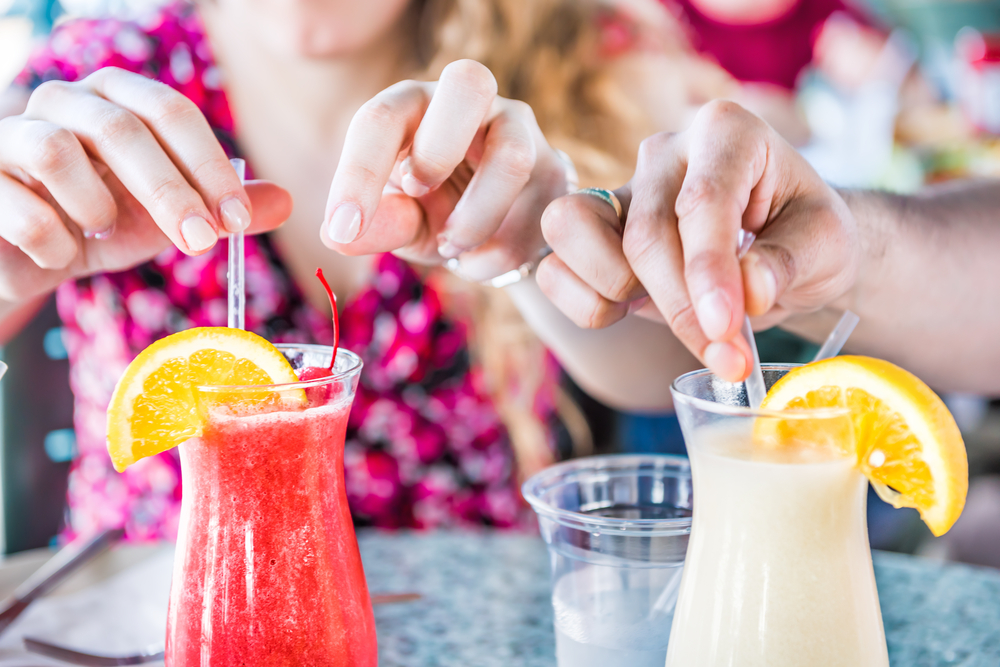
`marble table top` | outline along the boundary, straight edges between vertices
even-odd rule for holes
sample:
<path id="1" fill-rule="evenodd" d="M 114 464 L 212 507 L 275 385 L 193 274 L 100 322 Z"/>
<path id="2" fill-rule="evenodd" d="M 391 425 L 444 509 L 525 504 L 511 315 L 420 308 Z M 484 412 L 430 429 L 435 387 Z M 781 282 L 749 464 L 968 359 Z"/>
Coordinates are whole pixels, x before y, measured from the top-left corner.
<path id="1" fill-rule="evenodd" d="M 555 665 L 548 557 L 543 542 L 537 537 L 495 533 L 394 534 L 362 531 L 359 540 L 371 591 L 418 591 L 425 597 L 413 603 L 376 607 L 376 614 L 381 667 L 509 666 L 550 667 Z M 891 666 L 896 667 L 997 667 L 1000 663 L 1000 571 L 932 561 L 903 555 L 875 552 L 874 561 Z"/>
<path id="2" fill-rule="evenodd" d="M 419 592 L 419 601 L 375 607 L 381 667 L 554 667 L 556 663 L 548 559 L 544 543 L 536 536 L 489 532 L 437 533 L 392 533 L 367 530 L 359 532 L 359 542 L 371 593 Z M 85 567 L 53 593 L 32 605 L 0 638 L 0 667 L 57 667 L 66 665 L 24 652 L 22 636 L 32 635 L 88 651 L 124 654 L 163 640 L 174 545 L 120 545 Z M 997 667 L 1000 663 L 1000 571 L 949 564 L 895 554 L 875 553 L 874 561 L 891 666 L 896 667 Z M 6 594 L 52 554 L 42 551 L 23 554 L 0 562 L 0 594 Z"/>

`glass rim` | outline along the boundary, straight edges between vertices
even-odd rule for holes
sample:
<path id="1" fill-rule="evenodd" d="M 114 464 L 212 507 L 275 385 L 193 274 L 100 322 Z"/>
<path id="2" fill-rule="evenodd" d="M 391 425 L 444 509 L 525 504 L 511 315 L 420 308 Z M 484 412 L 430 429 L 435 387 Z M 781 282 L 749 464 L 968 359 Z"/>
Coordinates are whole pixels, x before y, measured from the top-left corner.
<path id="1" fill-rule="evenodd" d="M 704 368 L 680 375 L 671 384 L 671 393 L 675 402 L 698 408 L 706 412 L 726 416 L 779 418 L 783 420 L 799 420 L 840 418 L 852 414 L 848 407 L 798 408 L 785 410 L 775 409 L 754 409 L 749 407 L 729 405 L 694 396 L 681 389 L 679 384 L 686 379 L 702 376 L 714 376 L 714 372 Z M 802 363 L 769 363 L 760 365 L 762 370 L 789 370 L 802 366 Z"/>
<path id="2" fill-rule="evenodd" d="M 564 483 L 573 477 L 588 472 L 610 475 L 617 471 L 632 469 L 659 470 L 672 469 L 677 473 L 674 477 L 691 480 L 689 459 L 681 455 L 651 454 L 613 454 L 590 456 L 558 463 L 540 471 L 524 482 L 521 488 L 522 495 L 536 513 L 567 527 L 589 532 L 605 532 L 626 536 L 646 536 L 685 535 L 690 533 L 692 517 L 684 517 L 649 519 L 626 519 L 611 517 L 600 517 L 557 507 L 545 501 L 541 496 L 548 490 L 554 487 L 557 479 L 564 478 Z"/>
<path id="3" fill-rule="evenodd" d="M 259 392 L 263 391 L 276 392 L 292 390 L 302 390 L 346 379 L 359 373 L 363 365 L 361 358 L 355 353 L 342 347 L 337 348 L 337 358 L 345 357 L 349 360 L 349 367 L 330 375 L 308 380 L 285 383 L 258 385 L 202 385 L 195 387 L 195 391 L 206 393 L 220 393 Z M 290 350 L 309 350 L 318 352 L 331 351 L 333 346 L 314 344 L 281 343 L 274 346 L 281 351 Z"/>

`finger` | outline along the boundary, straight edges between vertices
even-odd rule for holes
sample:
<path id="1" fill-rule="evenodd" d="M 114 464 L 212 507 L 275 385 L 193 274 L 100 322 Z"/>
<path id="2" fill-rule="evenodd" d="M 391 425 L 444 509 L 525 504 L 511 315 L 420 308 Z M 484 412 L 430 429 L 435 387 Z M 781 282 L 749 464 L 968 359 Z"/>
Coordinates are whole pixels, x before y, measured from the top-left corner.
<path id="1" fill-rule="evenodd" d="M 252 219 L 245 233 L 250 234 L 257 234 L 271 231 L 285 222 L 291 215 L 293 208 L 293 202 L 291 194 L 286 190 L 271 182 L 262 180 L 253 180 L 245 182 L 245 190 L 251 202 Z"/>
<path id="2" fill-rule="evenodd" d="M 733 103 L 717 102 L 705 106 L 687 135 L 687 167 L 682 186 L 677 195 L 675 209 L 683 251 L 687 289 L 699 323 L 706 337 L 714 341 L 729 340 L 739 332 L 744 313 L 743 281 L 736 250 L 745 212 L 759 216 L 763 206 L 769 206 L 773 191 L 760 193 L 754 200 L 754 208 L 748 209 L 754 189 L 761 181 L 768 159 L 768 146 L 761 133 L 753 131 L 759 121 Z"/>
<path id="3" fill-rule="evenodd" d="M 617 193 L 624 206 L 628 202 L 628 210 L 623 237 L 623 251 L 633 271 L 674 333 L 694 354 L 700 358 L 708 342 L 698 323 L 688 297 L 683 270 L 683 257 L 674 209 L 674 203 L 685 173 L 684 155 L 677 137 L 659 134 L 644 141 L 640 147 L 636 172 L 631 183 L 631 193 Z"/>
<path id="4" fill-rule="evenodd" d="M 486 118 L 497 93 L 497 82 L 487 67 L 473 60 L 457 60 L 445 67 L 413 139 L 413 145 L 408 158 L 404 163 L 401 183 L 403 191 L 414 197 L 422 196 L 447 179 L 456 166 L 464 160 L 469 147 Z"/>
<path id="5" fill-rule="evenodd" d="M 842 295 L 853 283 L 857 269 L 856 237 L 851 231 L 851 215 L 843 201 L 824 184 L 817 181 L 815 194 L 800 196 L 783 207 L 780 215 L 770 222 L 742 262 L 742 268 L 748 313 L 754 316 L 770 315 L 773 310 L 809 312 L 829 303 Z"/>
<path id="6" fill-rule="evenodd" d="M 628 305 L 615 302 L 605 298 L 581 279 L 556 255 L 548 255 L 539 265 L 536 272 L 536 281 L 543 293 L 568 317 L 581 328 L 594 329 L 604 328 L 620 320 L 628 314 Z"/>
<path id="7" fill-rule="evenodd" d="M 74 260 L 78 249 L 77 241 L 68 230 L 57 212 L 28 187 L 7 175 L 0 173 L 0 202 L 4 203 L 0 218 L 0 237 L 25 254 L 38 266 L 45 269 L 64 269 Z"/>
<path id="8" fill-rule="evenodd" d="M 519 102 L 508 104 L 508 110 L 502 113 L 489 124 L 484 141 L 483 156 L 467 188 L 448 219 L 445 230 L 437 237 L 439 254 L 446 259 L 454 258 L 463 252 L 475 248 L 492 237 L 510 211 L 531 177 L 536 161 L 536 150 L 531 127 L 535 122 L 530 108 Z"/>
<path id="9" fill-rule="evenodd" d="M 226 155 L 207 120 L 194 102 L 169 86 L 136 74 L 115 68 L 105 68 L 85 78 L 81 83 L 115 104 L 131 112 L 145 123 L 188 183 L 192 185 L 214 216 L 218 227 L 232 232 L 243 231 L 250 223 L 251 215 L 249 199 Z"/>
<path id="10" fill-rule="evenodd" d="M 111 231 L 117 217 L 117 209 L 113 197 L 94 168 L 88 155 L 76 137 L 69 131 L 49 122 L 30 120 L 15 116 L 0 121 L 0 169 L 16 177 L 23 174 L 42 184 L 70 220 L 88 235 L 104 235 Z"/>
<path id="11" fill-rule="evenodd" d="M 645 291 L 629 265 L 622 248 L 621 223 L 615 210 L 596 196 L 581 193 L 563 197 L 552 202 L 543 213 L 541 227 L 546 241 L 555 253 L 573 272 L 605 298 L 618 303 L 630 302 L 645 295 Z"/>
<path id="12" fill-rule="evenodd" d="M 149 214 L 157 225 L 178 248 L 189 254 L 198 254 L 206 251 L 216 244 L 218 233 L 213 218 L 201 196 L 178 170 L 144 122 L 131 112 L 74 84 L 48 82 L 36 90 L 31 99 L 26 115 L 54 123 L 73 132 L 87 150 L 108 167 Z"/>
<path id="13" fill-rule="evenodd" d="M 326 245 L 341 252 L 347 252 L 345 246 L 366 235 L 374 228 L 374 235 L 397 233 L 383 225 L 371 225 L 379 205 L 383 189 L 388 182 L 398 156 L 409 145 L 428 103 L 428 94 L 423 86 L 414 82 L 402 82 L 387 89 L 362 106 L 353 118 L 348 129 L 339 163 L 331 185 L 321 236 Z"/>

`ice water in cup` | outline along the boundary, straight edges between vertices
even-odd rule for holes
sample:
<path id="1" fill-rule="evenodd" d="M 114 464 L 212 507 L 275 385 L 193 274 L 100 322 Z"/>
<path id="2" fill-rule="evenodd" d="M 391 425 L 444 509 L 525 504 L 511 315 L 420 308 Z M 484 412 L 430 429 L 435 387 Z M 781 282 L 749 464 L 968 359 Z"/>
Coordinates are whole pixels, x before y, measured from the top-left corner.
<path id="1" fill-rule="evenodd" d="M 664 665 L 674 608 L 678 593 L 691 518 L 690 474 L 686 458 L 654 455 L 623 455 L 585 458 L 554 466 L 533 477 L 524 485 L 524 494 L 538 513 L 542 534 L 549 548 L 553 581 L 553 603 L 557 661 L 560 667 L 653 667 Z"/>

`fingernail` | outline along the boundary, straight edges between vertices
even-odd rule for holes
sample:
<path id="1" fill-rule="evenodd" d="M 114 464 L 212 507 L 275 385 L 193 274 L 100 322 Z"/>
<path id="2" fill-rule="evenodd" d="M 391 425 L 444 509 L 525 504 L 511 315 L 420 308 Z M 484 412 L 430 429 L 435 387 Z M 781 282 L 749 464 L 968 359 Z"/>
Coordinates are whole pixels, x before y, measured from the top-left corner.
<path id="1" fill-rule="evenodd" d="M 701 297 L 696 307 L 696 315 L 705 334 L 710 340 L 717 340 L 726 334 L 732 321 L 732 308 L 726 295 L 718 288 Z"/>
<path id="2" fill-rule="evenodd" d="M 776 292 L 777 288 L 776 281 L 776 277 L 773 271 L 763 261 L 758 261 L 758 270 L 764 287 L 768 305 L 773 307 L 776 302 Z"/>
<path id="3" fill-rule="evenodd" d="M 111 226 L 104 230 L 97 232 L 85 231 L 83 235 L 87 239 L 101 240 L 105 240 L 113 234 L 115 227 L 114 223 Z"/>
<path id="4" fill-rule="evenodd" d="M 328 238 L 335 243 L 345 244 L 353 242 L 357 237 L 360 229 L 361 221 L 361 210 L 353 203 L 346 202 L 339 205 L 333 213 L 326 228 Z"/>
<path id="5" fill-rule="evenodd" d="M 251 220 L 249 211 L 243 203 L 238 198 L 230 198 L 221 203 L 220 208 L 221 217 L 226 230 L 233 233 L 245 231 L 249 227 Z"/>
<path id="6" fill-rule="evenodd" d="M 400 166 L 401 181 L 400 185 L 404 193 L 412 197 L 421 197 L 425 195 L 430 191 L 430 187 L 415 178 L 412 173 L 412 166 L 411 157 L 406 157 Z"/>
<path id="7" fill-rule="evenodd" d="M 403 192 L 407 194 L 408 196 L 416 198 L 424 196 L 430 192 L 430 187 L 419 181 L 408 172 L 401 177 L 401 184 Z"/>
<path id="8" fill-rule="evenodd" d="M 632 301 L 629 305 L 628 311 L 630 314 L 636 312 L 646 305 L 649 301 L 651 299 L 647 296 Z"/>
<path id="9" fill-rule="evenodd" d="M 446 234 L 443 233 L 438 235 L 437 239 L 438 243 L 438 252 L 441 257 L 447 259 L 453 259 L 458 257 L 464 250 L 453 244 L 448 238 Z"/>
<path id="10" fill-rule="evenodd" d="M 183 221 L 180 226 L 180 231 L 183 238 L 188 247 L 191 251 L 198 252 L 206 250 L 212 247 L 218 241 L 218 234 L 209 223 L 207 220 L 200 216 L 191 216 Z"/>
<path id="11" fill-rule="evenodd" d="M 403 190 L 391 183 L 387 183 L 383 188 L 382 195 L 392 195 L 405 194 Z"/>

